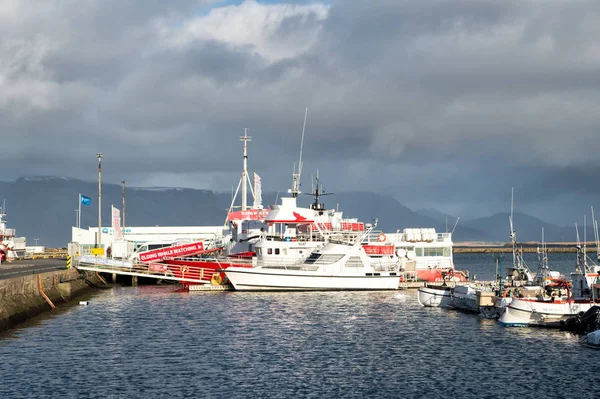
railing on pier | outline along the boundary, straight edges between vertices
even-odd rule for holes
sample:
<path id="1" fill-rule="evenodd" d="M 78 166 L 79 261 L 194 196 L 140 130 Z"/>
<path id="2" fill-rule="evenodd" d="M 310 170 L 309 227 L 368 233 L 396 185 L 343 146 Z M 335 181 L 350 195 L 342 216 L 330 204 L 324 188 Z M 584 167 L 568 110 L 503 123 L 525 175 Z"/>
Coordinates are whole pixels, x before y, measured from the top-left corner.
<path id="1" fill-rule="evenodd" d="M 100 257 L 88 256 L 81 256 L 76 258 L 74 264 L 77 269 L 81 270 L 104 273 L 122 275 L 142 277 L 196 284 L 220 284 L 223 279 L 219 270 L 223 269 L 230 266 L 239 266 L 250 267 L 251 263 L 247 261 L 235 259 L 198 259 L 198 265 L 193 265 L 193 262 L 188 261 L 182 264 L 175 260 L 160 262 L 153 262 L 147 263 L 124 261 Z M 208 263 L 212 265 L 209 267 L 201 267 Z M 213 277 L 216 275 L 220 276 L 217 278 Z"/>

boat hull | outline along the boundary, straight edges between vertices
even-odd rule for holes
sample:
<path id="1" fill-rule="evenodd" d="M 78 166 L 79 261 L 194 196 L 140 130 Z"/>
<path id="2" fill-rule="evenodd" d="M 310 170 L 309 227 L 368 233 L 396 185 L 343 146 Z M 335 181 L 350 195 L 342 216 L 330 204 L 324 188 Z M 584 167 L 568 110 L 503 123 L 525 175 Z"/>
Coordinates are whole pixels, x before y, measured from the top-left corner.
<path id="1" fill-rule="evenodd" d="M 225 269 L 234 265 L 237 267 L 251 268 L 251 263 L 245 264 L 241 267 L 239 262 L 230 262 L 223 260 L 177 260 L 175 259 L 163 264 L 159 263 L 153 265 L 154 268 L 158 268 L 157 271 L 163 271 L 167 274 L 171 274 L 176 278 L 180 280 L 181 284 L 186 287 L 192 285 L 209 283 L 215 280 L 215 274 L 220 277 L 218 281 L 224 281 L 225 275 L 220 270 Z"/>
<path id="2" fill-rule="evenodd" d="M 335 275 L 301 270 L 294 270 L 259 268 L 250 268 L 230 267 L 223 271 L 236 290 L 247 291 L 259 291 L 268 290 L 283 291 L 322 290 L 398 290 L 400 277 L 397 273 L 389 272 L 358 274 L 339 274 Z"/>
<path id="3" fill-rule="evenodd" d="M 543 302 L 518 298 L 513 298 L 499 319 L 499 323 L 505 326 L 514 327 L 542 326 L 545 327 L 560 327 L 562 322 L 579 313 L 587 311 L 595 304 L 589 301 L 583 302 L 568 301 L 554 302 Z"/>
<path id="4" fill-rule="evenodd" d="M 417 280 L 421 281 L 430 282 L 437 282 L 442 283 L 444 280 L 444 275 L 450 272 L 453 269 L 442 269 L 428 268 L 426 269 L 417 269 L 415 270 Z M 466 277 L 462 273 L 452 271 L 452 275 L 449 279 L 456 282 L 464 282 L 468 281 Z"/>
<path id="5" fill-rule="evenodd" d="M 452 288 L 448 287 L 438 286 L 440 287 L 426 286 L 427 287 L 422 287 L 417 290 L 417 297 L 418 301 L 422 306 L 427 307 L 435 307 L 452 308 L 451 295 Z"/>

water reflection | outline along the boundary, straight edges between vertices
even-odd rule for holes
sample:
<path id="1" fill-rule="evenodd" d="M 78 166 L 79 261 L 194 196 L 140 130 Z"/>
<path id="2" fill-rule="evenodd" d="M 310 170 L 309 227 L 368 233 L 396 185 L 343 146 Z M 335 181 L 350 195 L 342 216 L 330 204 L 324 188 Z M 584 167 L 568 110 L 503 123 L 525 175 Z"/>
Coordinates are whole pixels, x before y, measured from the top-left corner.
<path id="1" fill-rule="evenodd" d="M 591 387 L 596 378 L 594 368 L 597 354 L 578 345 L 575 336 L 555 330 L 503 328 L 495 322 L 471 314 L 420 307 L 414 291 L 383 292 L 217 293 L 179 293 L 172 286 L 159 287 L 120 288 L 101 292 L 89 299 L 89 306 L 76 306 L 31 325 L 13 331 L 0 339 L 0 397 L 173 397 L 381 397 L 568 397 L 589 398 L 597 396 Z"/>

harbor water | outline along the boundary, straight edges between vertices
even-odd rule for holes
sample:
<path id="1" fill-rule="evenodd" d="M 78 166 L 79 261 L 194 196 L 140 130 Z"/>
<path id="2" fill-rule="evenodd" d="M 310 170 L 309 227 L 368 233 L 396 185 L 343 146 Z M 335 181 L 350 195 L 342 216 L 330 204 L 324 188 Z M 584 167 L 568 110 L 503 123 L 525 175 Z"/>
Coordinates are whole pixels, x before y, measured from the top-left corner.
<path id="1" fill-rule="evenodd" d="M 38 318 L 0 336 L 0 398 L 42 397 L 95 398 L 282 397 L 334 398 L 338 397 L 441 398 L 511 398 L 597 398 L 600 379 L 596 370 L 599 352 L 578 345 L 578 336 L 557 330 L 529 328 L 504 328 L 494 321 L 470 314 L 420 306 L 413 291 L 359 292 L 178 292 L 173 285 L 125 287 L 103 290 L 85 300 L 88 305 L 74 305 Z M 480 279 L 492 279 L 495 273 L 494 254 L 456 254 L 455 267 L 469 270 Z M 573 268 L 576 254 L 550 254 L 550 267 L 568 274 Z M 528 261 L 532 269 L 536 269 L 534 254 Z M 510 262 L 510 255 L 504 255 L 503 263 Z"/>

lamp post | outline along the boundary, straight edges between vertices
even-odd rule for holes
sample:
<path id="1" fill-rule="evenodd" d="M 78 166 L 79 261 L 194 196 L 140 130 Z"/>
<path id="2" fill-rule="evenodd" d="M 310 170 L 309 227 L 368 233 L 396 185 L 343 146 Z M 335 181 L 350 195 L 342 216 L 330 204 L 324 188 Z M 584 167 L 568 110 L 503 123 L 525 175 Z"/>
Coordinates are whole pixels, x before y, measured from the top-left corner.
<path id="1" fill-rule="evenodd" d="M 125 180 L 122 180 L 122 234 L 124 237 L 125 227 L 126 229 L 125 216 Z"/>
<path id="2" fill-rule="evenodd" d="M 98 230 L 97 243 L 97 247 L 101 247 L 101 161 L 103 156 L 102 153 L 97 153 L 98 163 Z"/>
<path id="3" fill-rule="evenodd" d="M 36 247 L 37 247 L 37 245 L 39 238 L 34 238 Z"/>

